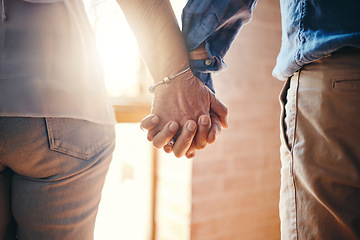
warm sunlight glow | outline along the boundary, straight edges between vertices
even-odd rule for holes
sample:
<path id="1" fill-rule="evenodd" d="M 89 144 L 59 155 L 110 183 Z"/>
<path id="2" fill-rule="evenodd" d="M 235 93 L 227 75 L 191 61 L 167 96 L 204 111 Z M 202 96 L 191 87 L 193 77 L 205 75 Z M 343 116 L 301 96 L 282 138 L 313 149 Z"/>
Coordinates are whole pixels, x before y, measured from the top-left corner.
<path id="1" fill-rule="evenodd" d="M 138 124 L 130 124 L 118 123 L 116 127 L 116 147 L 105 183 L 96 221 L 94 236 L 96 240 L 110 239 L 115 240 L 146 240 L 152 238 L 152 222 L 153 160 L 153 149 L 147 140 L 145 131 L 141 131 Z M 90 20 L 95 31 L 98 49 L 104 68 L 106 86 L 111 98 L 140 98 L 145 93 L 140 89 L 140 84 L 146 84 L 145 90 L 150 83 L 139 79 L 140 77 L 144 78 L 149 75 L 144 74 L 144 67 L 139 68 L 141 60 L 138 53 L 136 40 L 128 25 L 122 12 L 115 0 L 83 0 Z M 187 0 L 173 0 L 176 14 L 179 19 L 182 8 Z M 146 94 L 150 95 L 146 90 Z"/>
<path id="2" fill-rule="evenodd" d="M 117 136 L 116 141 L 116 146 L 103 191 L 95 227 L 95 240 L 142 240 L 151 239 L 152 201 L 151 202 L 152 190 L 152 162 L 150 162 L 152 150 L 146 139 L 146 133 L 140 130 L 138 124 L 117 124 L 116 127 Z"/>
<path id="3" fill-rule="evenodd" d="M 104 1 L 96 7 L 95 14 L 96 14 L 95 25 L 95 30 L 99 54 L 103 63 L 107 88 L 111 97 L 120 97 L 135 96 L 138 92 L 136 77 L 136 71 L 138 58 L 136 41 L 129 27 L 121 10 L 115 1 Z"/>
<path id="4" fill-rule="evenodd" d="M 84 0 L 86 8 L 88 9 L 89 17 L 94 27 L 97 41 L 98 49 L 104 68 L 106 86 L 108 90 L 110 97 L 114 98 L 121 97 L 131 97 L 138 96 L 140 90 L 137 80 L 137 69 L 139 65 L 140 58 L 138 53 L 136 40 L 126 21 L 126 20 L 120 8 L 117 4 L 115 0 Z M 186 0 L 171 0 L 175 13 L 180 25 L 181 9 L 186 5 Z"/>

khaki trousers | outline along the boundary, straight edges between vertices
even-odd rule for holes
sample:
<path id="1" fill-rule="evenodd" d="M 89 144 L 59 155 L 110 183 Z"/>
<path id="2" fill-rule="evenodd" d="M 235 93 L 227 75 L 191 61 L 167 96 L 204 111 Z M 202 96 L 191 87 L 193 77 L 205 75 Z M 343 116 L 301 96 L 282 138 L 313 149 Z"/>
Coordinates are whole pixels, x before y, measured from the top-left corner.
<path id="1" fill-rule="evenodd" d="M 353 48 L 344 48 L 325 58 L 305 66 L 286 82 L 280 96 L 282 105 L 281 130 L 281 159 L 282 163 L 281 176 L 280 212 L 281 224 L 281 235 L 283 240 L 296 239 L 302 240 L 317 239 L 331 240 L 352 239 L 360 239 L 360 50 Z"/>

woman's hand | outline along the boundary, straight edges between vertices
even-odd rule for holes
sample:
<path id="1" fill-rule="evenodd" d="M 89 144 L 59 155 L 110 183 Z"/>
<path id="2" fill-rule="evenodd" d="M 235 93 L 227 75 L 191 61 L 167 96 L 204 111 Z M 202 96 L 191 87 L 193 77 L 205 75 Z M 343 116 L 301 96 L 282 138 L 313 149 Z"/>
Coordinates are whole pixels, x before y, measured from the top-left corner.
<path id="1" fill-rule="evenodd" d="M 180 157 L 184 155 L 188 157 L 193 157 L 196 149 L 201 149 L 205 148 L 207 144 L 214 142 L 221 130 L 221 126 L 226 128 L 228 125 L 227 121 L 228 114 L 228 110 L 202 82 L 191 74 L 186 77 L 181 79 L 175 79 L 169 84 L 163 84 L 158 86 L 155 91 L 152 112 L 154 114 L 147 117 L 141 122 L 141 127 L 148 130 L 148 140 L 153 142 L 154 147 L 159 148 L 164 147 L 165 152 L 169 152 L 173 151 L 176 157 Z M 167 143 L 172 139 L 176 139 L 175 143 L 171 148 Z"/>
<path id="2" fill-rule="evenodd" d="M 205 115 L 200 116 L 198 123 L 197 130 L 195 137 L 194 136 L 194 131 L 186 127 L 182 131 L 173 146 L 169 145 L 170 140 L 173 139 L 176 133 L 179 128 L 179 124 L 177 122 L 173 121 L 168 122 L 160 132 L 156 136 L 153 141 L 153 145 L 160 149 L 162 146 L 165 152 L 171 153 L 174 149 L 175 153 L 181 152 L 185 152 L 185 156 L 188 158 L 194 158 L 196 150 L 204 149 L 208 144 L 211 144 L 215 142 L 217 136 L 221 133 L 222 125 L 219 117 L 215 113 L 211 113 L 209 119 L 209 116 Z M 144 130 L 150 131 L 154 128 L 160 123 L 160 119 L 157 115 L 151 114 L 144 118 L 141 123 L 140 127 Z M 183 141 L 183 139 L 187 139 L 188 137 L 193 139 L 192 143 L 189 148 L 188 141 Z"/>
<path id="3" fill-rule="evenodd" d="M 214 102 L 215 96 L 202 82 L 193 75 L 191 71 L 189 71 L 174 79 L 170 83 L 160 85 L 156 87 L 153 100 L 151 113 L 156 115 L 161 119 L 158 125 L 148 132 L 148 139 L 153 142 L 154 147 L 160 148 L 167 144 L 166 139 L 161 131 L 169 121 L 173 121 L 179 124 L 179 127 L 172 138 L 176 140 L 177 144 L 174 144 L 173 151 L 176 157 L 182 157 L 186 152 L 184 148 L 188 149 L 190 146 L 195 135 L 197 127 L 197 121 L 201 115 L 209 115 L 210 109 L 210 105 Z M 181 145 L 181 148 L 177 147 Z"/>

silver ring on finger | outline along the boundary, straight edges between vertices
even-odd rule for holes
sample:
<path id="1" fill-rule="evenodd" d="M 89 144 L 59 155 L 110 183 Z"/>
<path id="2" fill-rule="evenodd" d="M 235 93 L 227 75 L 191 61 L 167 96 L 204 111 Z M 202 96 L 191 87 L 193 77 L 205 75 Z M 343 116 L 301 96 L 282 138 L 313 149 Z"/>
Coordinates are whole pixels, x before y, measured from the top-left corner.
<path id="1" fill-rule="evenodd" d="M 170 147 L 173 147 L 174 143 L 175 145 L 175 140 L 173 139 L 171 139 L 168 143 L 167 145 Z"/>

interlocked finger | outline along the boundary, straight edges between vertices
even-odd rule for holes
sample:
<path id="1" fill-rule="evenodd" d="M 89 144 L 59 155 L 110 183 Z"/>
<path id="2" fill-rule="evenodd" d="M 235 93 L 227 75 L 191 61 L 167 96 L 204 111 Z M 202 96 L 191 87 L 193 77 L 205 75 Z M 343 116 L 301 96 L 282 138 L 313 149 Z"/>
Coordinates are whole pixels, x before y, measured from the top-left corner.
<path id="1" fill-rule="evenodd" d="M 196 149 L 203 149 L 206 147 L 207 143 L 207 139 L 211 126 L 211 120 L 209 116 L 203 115 L 199 117 L 198 123 L 198 127 L 197 132 L 195 138 L 195 145 Z"/>
<path id="2" fill-rule="evenodd" d="M 178 123 L 176 122 L 171 121 L 166 124 L 163 129 L 154 136 L 152 140 L 153 142 L 153 146 L 158 149 L 163 147 L 168 144 L 175 135 L 179 127 Z"/>
<path id="3" fill-rule="evenodd" d="M 187 152 L 191 145 L 195 135 L 197 127 L 196 123 L 192 120 L 188 120 L 190 121 L 187 121 L 182 129 L 181 133 L 178 137 L 173 147 L 173 152 L 176 157 L 180 157 L 184 156 L 186 152 Z"/>

